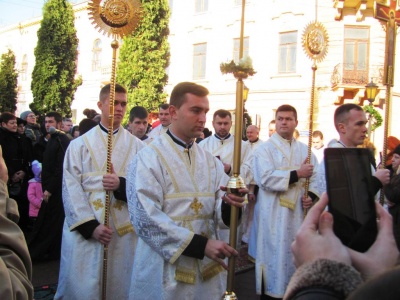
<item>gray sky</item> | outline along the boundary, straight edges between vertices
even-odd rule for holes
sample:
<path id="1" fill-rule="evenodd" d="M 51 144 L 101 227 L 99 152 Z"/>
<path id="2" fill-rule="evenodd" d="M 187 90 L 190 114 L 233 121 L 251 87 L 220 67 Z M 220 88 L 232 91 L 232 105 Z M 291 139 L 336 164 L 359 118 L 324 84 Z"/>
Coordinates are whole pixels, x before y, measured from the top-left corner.
<path id="1" fill-rule="evenodd" d="M 7 26 L 7 25 L 16 24 L 27 19 L 40 16 L 42 13 L 42 7 L 46 1 L 42 0 L 0 0 L 0 27 Z M 83 0 L 68 0 L 72 3 L 76 3 L 83 2 Z"/>

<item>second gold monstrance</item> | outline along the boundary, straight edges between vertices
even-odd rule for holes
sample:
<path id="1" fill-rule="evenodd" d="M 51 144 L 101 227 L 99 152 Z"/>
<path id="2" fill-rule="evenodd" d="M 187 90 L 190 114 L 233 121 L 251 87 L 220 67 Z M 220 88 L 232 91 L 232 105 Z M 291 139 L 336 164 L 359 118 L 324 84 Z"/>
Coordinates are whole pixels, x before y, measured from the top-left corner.
<path id="1" fill-rule="evenodd" d="M 328 47 L 328 36 L 326 31 L 322 23 L 316 21 L 307 25 L 303 32 L 302 41 L 303 48 L 307 56 L 313 61 L 312 70 L 313 71 L 312 80 L 311 96 L 310 100 L 309 125 L 308 148 L 307 163 L 309 164 L 311 160 L 312 139 L 313 127 L 314 108 L 315 98 L 315 79 L 317 67 L 317 62 L 321 62 L 325 57 L 327 53 Z M 307 197 L 308 195 L 309 183 L 309 178 L 306 178 L 305 191 L 304 195 Z M 308 214 L 307 213 L 307 209 L 304 210 L 304 215 Z"/>
<path id="2" fill-rule="evenodd" d="M 108 133 L 107 146 L 107 173 L 111 175 L 112 169 L 111 158 L 112 154 L 113 134 L 114 110 L 116 75 L 116 65 L 117 51 L 119 44 L 117 39 L 132 33 L 136 28 L 141 18 L 142 10 L 140 0 L 91 0 L 88 5 L 90 18 L 96 29 L 114 38 L 111 44 L 113 50 L 112 57 L 112 65 L 110 85 L 109 108 Z M 107 282 L 108 246 L 105 244 L 103 254 L 102 292 L 102 299 L 106 300 Z M 106 192 L 104 216 L 104 225 L 108 227 L 109 225 L 110 192 Z"/>

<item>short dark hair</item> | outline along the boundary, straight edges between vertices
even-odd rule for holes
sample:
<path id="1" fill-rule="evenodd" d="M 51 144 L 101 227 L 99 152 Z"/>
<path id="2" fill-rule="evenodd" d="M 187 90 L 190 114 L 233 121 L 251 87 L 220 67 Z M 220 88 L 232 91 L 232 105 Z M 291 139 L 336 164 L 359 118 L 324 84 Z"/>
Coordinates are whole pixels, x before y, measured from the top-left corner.
<path id="1" fill-rule="evenodd" d="M 213 120 L 215 120 L 216 116 L 219 116 L 220 118 L 224 118 L 228 116 L 229 116 L 231 120 L 232 119 L 232 115 L 231 114 L 228 110 L 220 109 L 216 111 L 215 111 L 213 115 Z"/>
<path id="2" fill-rule="evenodd" d="M 130 111 L 129 118 L 129 122 L 133 122 L 135 118 L 143 119 L 147 119 L 148 117 L 148 113 L 146 109 L 144 107 L 140 106 L 134 106 Z"/>
<path id="3" fill-rule="evenodd" d="M 320 137 L 321 140 L 323 140 L 323 133 L 321 131 L 317 130 L 315 130 L 312 134 L 312 136 L 313 138 Z"/>
<path id="4" fill-rule="evenodd" d="M 44 116 L 46 117 L 50 117 L 48 118 L 54 117 L 54 120 L 57 122 L 55 123 L 59 123 L 62 122 L 62 118 L 61 114 L 60 114 L 57 112 L 49 112 Z"/>
<path id="5" fill-rule="evenodd" d="M 209 93 L 208 89 L 203 86 L 197 84 L 192 82 L 181 82 L 175 86 L 171 93 L 170 101 L 170 105 L 177 107 L 175 108 L 179 108 L 183 105 L 186 100 L 186 94 L 192 94 L 199 97 L 204 97 L 208 95 Z"/>
<path id="6" fill-rule="evenodd" d="M 269 123 L 269 125 L 272 124 L 276 124 L 276 120 L 271 120 Z"/>
<path id="7" fill-rule="evenodd" d="M 159 105 L 159 109 L 168 110 L 170 106 L 170 104 L 166 103 L 162 103 L 164 104 Z"/>
<path id="8" fill-rule="evenodd" d="M 295 117 L 296 122 L 297 120 L 297 112 L 295 108 L 293 106 L 285 104 L 286 105 L 282 105 L 278 107 L 276 111 L 275 116 L 276 117 L 279 112 L 293 112 Z"/>
<path id="9" fill-rule="evenodd" d="M 3 112 L 0 117 L 0 122 L 8 123 L 11 120 L 15 120 L 18 118 L 15 115 L 9 112 Z"/>
<path id="10" fill-rule="evenodd" d="M 110 96 L 111 84 L 106 84 L 101 90 L 99 95 L 99 99 L 102 103 L 103 102 Z M 115 85 L 115 93 L 118 93 L 127 94 L 127 90 L 121 85 L 117 83 Z"/>
<path id="11" fill-rule="evenodd" d="M 338 125 L 339 123 L 343 123 L 347 124 L 348 120 L 348 116 L 351 110 L 362 111 L 363 111 L 362 107 L 356 104 L 352 103 L 346 103 L 336 108 L 334 115 L 334 124 L 336 128 L 337 129 L 338 129 Z"/>

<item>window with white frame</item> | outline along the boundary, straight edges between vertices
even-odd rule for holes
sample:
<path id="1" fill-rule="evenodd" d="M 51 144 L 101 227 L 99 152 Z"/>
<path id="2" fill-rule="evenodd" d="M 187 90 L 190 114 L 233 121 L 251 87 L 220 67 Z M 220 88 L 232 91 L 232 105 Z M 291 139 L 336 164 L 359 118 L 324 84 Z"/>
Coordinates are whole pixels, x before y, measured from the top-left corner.
<path id="1" fill-rule="evenodd" d="M 193 53 L 193 79 L 203 79 L 205 78 L 206 68 L 206 63 L 207 47 L 207 43 L 200 43 L 198 44 L 194 44 Z"/>
<path id="2" fill-rule="evenodd" d="M 292 31 L 290 32 L 283 32 L 279 34 L 279 44 L 278 73 L 292 73 L 296 72 L 297 41 L 297 37 L 298 31 Z"/>

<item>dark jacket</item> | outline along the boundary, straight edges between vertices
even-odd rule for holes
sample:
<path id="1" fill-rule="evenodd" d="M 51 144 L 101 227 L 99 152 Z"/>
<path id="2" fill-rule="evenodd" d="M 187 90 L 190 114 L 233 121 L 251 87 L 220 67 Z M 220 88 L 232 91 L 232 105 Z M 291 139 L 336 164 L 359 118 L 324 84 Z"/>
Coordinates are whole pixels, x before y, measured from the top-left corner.
<path id="1" fill-rule="evenodd" d="M 7 167 L 8 168 L 9 180 L 11 180 L 13 175 L 17 172 L 22 170 L 26 173 L 25 180 L 29 180 L 28 176 L 31 172 L 30 165 L 33 159 L 32 154 L 32 147 L 28 139 L 24 136 L 20 135 L 16 132 L 12 132 L 4 128 L 0 128 L 0 144 L 2 148 L 3 152 L 3 156 Z"/>
<path id="2" fill-rule="evenodd" d="M 56 133 L 52 135 L 47 143 L 46 148 L 43 154 L 42 171 L 42 183 L 43 191 L 46 190 L 52 194 L 61 194 L 62 185 L 63 163 L 66 150 L 69 144 L 70 140 L 64 133 Z"/>

